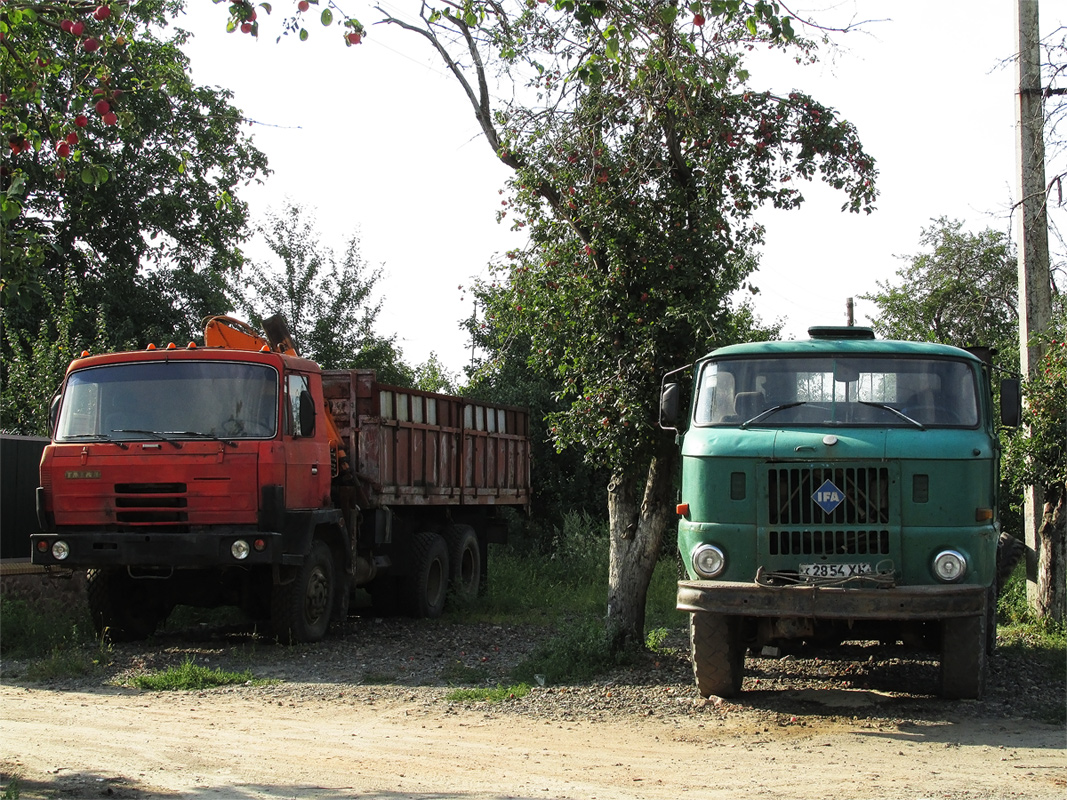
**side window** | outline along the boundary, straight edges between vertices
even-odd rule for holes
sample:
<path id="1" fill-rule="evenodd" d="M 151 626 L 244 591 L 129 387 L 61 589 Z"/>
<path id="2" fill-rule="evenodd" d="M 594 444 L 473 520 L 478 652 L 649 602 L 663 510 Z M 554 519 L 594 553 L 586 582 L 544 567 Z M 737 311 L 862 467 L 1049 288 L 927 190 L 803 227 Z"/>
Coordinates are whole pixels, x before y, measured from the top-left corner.
<path id="1" fill-rule="evenodd" d="M 309 383 L 307 376 L 296 374 L 288 374 L 286 381 L 286 400 L 285 433 L 292 436 L 310 435 L 314 430 L 302 430 L 301 421 L 301 398 L 305 396 L 310 398 Z"/>

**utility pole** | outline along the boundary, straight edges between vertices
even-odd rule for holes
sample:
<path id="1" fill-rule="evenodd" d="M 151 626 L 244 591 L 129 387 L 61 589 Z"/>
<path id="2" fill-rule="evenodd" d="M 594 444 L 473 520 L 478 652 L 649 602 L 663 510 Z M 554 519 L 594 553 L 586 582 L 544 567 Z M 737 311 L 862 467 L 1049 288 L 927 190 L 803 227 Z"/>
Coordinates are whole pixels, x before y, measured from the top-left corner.
<path id="1" fill-rule="evenodd" d="M 1051 320 L 1050 270 L 1048 252 L 1047 199 L 1045 181 L 1043 135 L 1044 120 L 1040 61 L 1039 0 L 1016 0 L 1018 101 L 1017 106 L 1017 142 L 1018 194 L 1016 206 L 1021 212 L 1016 230 L 1019 278 L 1019 327 L 1021 372 L 1025 378 L 1035 371 L 1043 356 L 1043 347 L 1034 338 L 1034 334 L 1047 330 Z M 1043 493 L 1040 487 L 1028 487 L 1024 499 L 1024 521 L 1027 573 L 1027 597 L 1032 608 L 1037 604 L 1040 543 L 1038 533 L 1043 515 Z"/>

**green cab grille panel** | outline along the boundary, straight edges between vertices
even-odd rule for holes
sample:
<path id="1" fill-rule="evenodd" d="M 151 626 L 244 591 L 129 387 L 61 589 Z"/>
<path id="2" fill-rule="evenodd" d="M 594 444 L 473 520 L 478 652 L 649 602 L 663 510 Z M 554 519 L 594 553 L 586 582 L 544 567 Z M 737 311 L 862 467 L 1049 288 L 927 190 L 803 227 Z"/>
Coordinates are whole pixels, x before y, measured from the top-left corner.
<path id="1" fill-rule="evenodd" d="M 769 467 L 766 476 L 769 527 L 780 528 L 810 525 L 824 527 L 855 526 L 870 527 L 888 525 L 896 510 L 891 509 L 890 472 L 886 466 L 867 466 L 827 467 L 801 466 Z M 815 541 L 823 536 L 851 533 L 857 541 L 889 534 L 880 530 L 826 531 L 815 537 L 816 532 L 812 532 L 812 547 L 820 546 Z M 831 485 L 842 497 L 841 501 L 828 512 L 817 501 L 816 494 L 823 486 Z"/>
<path id="2" fill-rule="evenodd" d="M 768 536 L 769 555 L 853 556 L 858 555 L 890 555 L 890 534 L 888 530 L 794 530 L 790 531 L 772 530 Z"/>

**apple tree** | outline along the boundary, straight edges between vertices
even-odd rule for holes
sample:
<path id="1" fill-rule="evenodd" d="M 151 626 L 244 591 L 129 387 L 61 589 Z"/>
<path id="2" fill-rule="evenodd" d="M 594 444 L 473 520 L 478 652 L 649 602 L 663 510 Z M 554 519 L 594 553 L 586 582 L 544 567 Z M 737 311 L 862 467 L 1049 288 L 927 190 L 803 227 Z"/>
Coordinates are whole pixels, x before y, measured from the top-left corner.
<path id="1" fill-rule="evenodd" d="M 813 57 L 813 44 L 796 38 L 774 3 L 709 2 L 695 4 L 696 12 L 672 3 L 560 3 L 471 3 L 423 9 L 419 24 L 386 15 L 386 21 L 422 37 L 435 49 L 461 86 L 494 154 L 515 172 L 501 198 L 500 218 L 529 233 L 528 245 L 508 253 L 476 292 L 503 340 L 528 338 L 531 365 L 557 382 L 560 408 L 547 417 L 548 432 L 557 447 L 577 447 L 606 474 L 610 543 L 608 630 L 613 645 L 642 642 L 646 593 L 666 529 L 673 524 L 678 453 L 672 436 L 658 429 L 656 408 L 661 377 L 715 346 L 759 335 L 757 322 L 730 298 L 749 286 L 763 232 L 751 215 L 762 203 L 790 209 L 802 203 L 804 182 L 818 177 L 842 191 L 846 211 L 870 211 L 876 196 L 874 160 L 863 150 L 854 127 L 833 110 L 801 91 L 780 95 L 751 88 L 743 57 L 748 48 L 773 46 L 789 50 L 802 60 Z"/>
<path id="2" fill-rule="evenodd" d="M 7 0 L 0 8 L 2 162 L 0 166 L 0 299 L 3 303 L 4 359 L 33 359 L 33 341 L 56 334 L 54 313 L 57 308 L 72 309 L 66 335 L 83 346 L 98 340 L 101 328 L 113 345 L 192 337 L 204 315 L 229 307 L 227 280 L 243 263 L 238 246 L 246 234 L 247 208 L 237 197 L 238 187 L 267 173 L 266 158 L 250 142 L 247 125 L 226 91 L 195 86 L 180 47 L 187 34 L 167 29 L 168 21 L 182 6 L 181 0 L 105 2 Z"/>

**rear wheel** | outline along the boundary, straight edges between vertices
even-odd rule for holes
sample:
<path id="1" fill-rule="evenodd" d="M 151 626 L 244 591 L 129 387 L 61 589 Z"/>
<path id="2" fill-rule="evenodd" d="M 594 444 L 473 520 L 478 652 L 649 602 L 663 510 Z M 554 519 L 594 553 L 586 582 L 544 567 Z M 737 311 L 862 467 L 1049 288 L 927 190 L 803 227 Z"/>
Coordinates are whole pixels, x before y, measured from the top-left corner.
<path id="1" fill-rule="evenodd" d="M 328 546 L 320 540 L 314 540 L 302 566 L 297 570 L 295 579 L 287 583 L 273 587 L 271 601 L 271 617 L 277 638 L 283 643 L 314 642 L 321 640 L 326 633 L 334 606 L 335 581 L 332 555 Z"/>
<path id="2" fill-rule="evenodd" d="M 98 636 L 104 637 L 114 642 L 132 641 L 146 639 L 154 633 L 159 623 L 167 614 L 168 609 L 159 601 L 149 583 L 132 579 L 123 569 L 89 569 L 86 576 L 88 604 L 94 628 Z"/>
<path id="3" fill-rule="evenodd" d="M 474 529 L 468 525 L 453 525 L 446 531 L 445 538 L 448 546 L 450 586 L 456 597 L 465 602 L 477 599 L 481 582 L 481 549 Z"/>
<path id="4" fill-rule="evenodd" d="M 699 694 L 705 698 L 709 696 L 732 697 L 740 692 L 743 679 L 745 648 L 742 644 L 740 618 L 702 612 L 693 612 L 690 618 L 690 641 L 694 674 Z"/>
<path id="5" fill-rule="evenodd" d="M 978 699 L 983 695 L 987 674 L 987 633 L 988 613 L 980 616 L 944 619 L 941 624 L 941 660 L 940 675 L 942 696 L 951 699 Z"/>
<path id="6" fill-rule="evenodd" d="M 443 613 L 447 593 L 449 577 L 449 564 L 448 551 L 445 541 L 439 534 L 424 532 L 415 535 L 412 545 L 412 558 L 414 569 L 405 581 L 403 593 L 409 612 L 415 617 L 437 618 Z"/>

